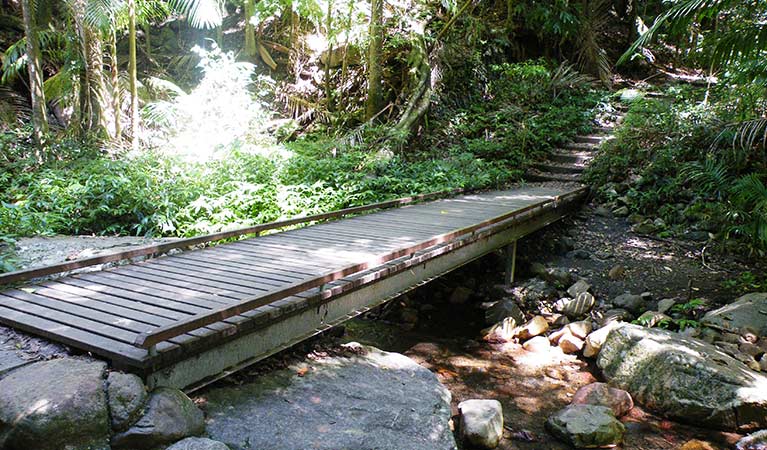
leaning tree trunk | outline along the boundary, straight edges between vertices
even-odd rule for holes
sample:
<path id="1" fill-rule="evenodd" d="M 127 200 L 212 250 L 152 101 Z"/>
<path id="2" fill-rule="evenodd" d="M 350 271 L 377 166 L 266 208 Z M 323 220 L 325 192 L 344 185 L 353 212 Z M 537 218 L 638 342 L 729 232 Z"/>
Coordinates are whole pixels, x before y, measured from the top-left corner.
<path id="1" fill-rule="evenodd" d="M 129 19 L 128 23 L 129 31 L 129 75 L 130 97 L 131 140 L 132 148 L 135 152 L 139 149 L 139 118 L 138 103 L 137 80 L 136 36 L 136 9 L 135 0 L 128 0 L 128 13 Z"/>
<path id="2" fill-rule="evenodd" d="M 381 110 L 381 78 L 382 80 L 381 54 L 382 44 L 383 0 L 371 0 L 371 14 L 369 30 L 370 38 L 370 42 L 368 52 L 368 96 L 366 106 L 366 119 L 370 120 Z"/>
<path id="3" fill-rule="evenodd" d="M 26 49 L 28 61 L 27 65 L 29 78 L 29 82 L 32 110 L 33 136 L 35 143 L 40 147 L 44 142 L 44 138 L 48 131 L 48 127 L 45 98 L 43 87 L 43 76 L 40 65 L 40 57 L 39 46 L 34 19 L 34 13 L 31 9 L 31 4 L 30 0 L 23 0 L 21 1 L 26 40 Z M 42 159 L 41 150 L 37 150 L 38 161 Z"/>

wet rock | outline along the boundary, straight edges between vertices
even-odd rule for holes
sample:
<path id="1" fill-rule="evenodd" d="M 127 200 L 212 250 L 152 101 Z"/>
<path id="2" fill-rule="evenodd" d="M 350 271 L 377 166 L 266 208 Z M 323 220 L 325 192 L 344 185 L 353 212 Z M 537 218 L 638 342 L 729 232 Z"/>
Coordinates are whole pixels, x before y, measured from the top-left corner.
<path id="1" fill-rule="evenodd" d="M 130 428 L 125 432 L 115 435 L 112 440 L 112 447 L 116 449 L 149 449 L 174 442 L 187 437 L 202 434 L 205 428 L 202 411 L 181 391 L 168 388 L 159 388 L 152 393 L 147 403 L 144 415 Z"/>
<path id="2" fill-rule="evenodd" d="M 610 269 L 608 273 L 608 277 L 613 280 L 616 280 L 622 278 L 625 274 L 625 267 L 621 265 L 616 265 Z"/>
<path id="3" fill-rule="evenodd" d="M 616 307 L 627 310 L 635 314 L 639 314 L 645 311 L 646 307 L 646 304 L 643 298 L 639 295 L 625 293 L 614 298 L 611 303 Z"/>
<path id="4" fill-rule="evenodd" d="M 228 446 L 221 442 L 205 438 L 189 437 L 178 442 L 170 446 L 165 450 L 230 450 Z"/>
<path id="5" fill-rule="evenodd" d="M 657 309 L 659 313 L 665 313 L 669 311 L 674 305 L 676 303 L 675 300 L 671 299 L 662 299 L 658 302 Z"/>
<path id="6" fill-rule="evenodd" d="M 767 430 L 760 430 L 744 437 L 737 442 L 735 446 L 736 450 L 763 450 L 767 449 Z"/>
<path id="7" fill-rule="evenodd" d="M 551 347 L 549 341 L 546 337 L 542 336 L 537 336 L 527 341 L 523 344 L 523 348 L 527 351 L 536 353 L 549 351 Z"/>
<path id="8" fill-rule="evenodd" d="M 629 392 L 637 402 L 668 417 L 693 424 L 727 430 L 747 430 L 767 426 L 767 377 L 748 369 L 744 364 L 723 353 L 713 346 L 697 339 L 683 337 L 678 334 L 658 329 L 651 329 L 629 324 L 622 324 L 611 331 L 602 346 L 597 362 L 607 380 L 613 385 Z"/>
<path id="9" fill-rule="evenodd" d="M 630 394 L 623 390 L 611 387 L 605 383 L 597 382 L 582 387 L 573 395 L 572 404 L 587 404 L 604 406 L 610 408 L 616 417 L 621 417 L 633 408 L 634 404 Z"/>
<path id="10" fill-rule="evenodd" d="M 116 430 L 124 430 L 137 419 L 146 400 L 147 394 L 145 387 L 141 379 L 136 375 L 119 372 L 111 372 L 107 379 L 107 395 L 110 413 L 112 428 Z"/>
<path id="11" fill-rule="evenodd" d="M 557 311 L 563 313 L 571 319 L 575 319 L 585 316 L 594 306 L 596 302 L 594 296 L 587 292 L 581 292 L 575 299 L 569 298 L 563 298 L 557 301 L 554 306 Z"/>
<path id="12" fill-rule="evenodd" d="M 605 340 L 610 331 L 623 324 L 623 322 L 612 322 L 589 334 L 585 340 L 583 356 L 588 357 L 594 357 L 598 355 Z"/>
<path id="13" fill-rule="evenodd" d="M 503 320 L 508 317 L 514 318 L 515 323 L 514 327 L 524 322 L 524 315 L 516 302 L 509 298 L 505 298 L 497 302 L 496 302 L 485 311 L 485 319 L 488 324 L 494 324 Z"/>
<path id="14" fill-rule="evenodd" d="M 456 305 L 460 304 L 464 304 L 470 299 L 473 294 L 472 290 L 466 287 L 460 286 L 455 288 L 452 293 L 449 299 L 449 303 Z"/>
<path id="15" fill-rule="evenodd" d="M 27 359 L 21 357 L 19 352 L 12 350 L 0 350 L 0 377 L 9 372 L 23 366 L 34 362 L 33 360 Z"/>
<path id="16" fill-rule="evenodd" d="M 767 336 L 767 293 L 751 293 L 740 297 L 733 302 L 720 308 L 711 311 L 706 314 L 701 321 L 703 325 L 723 331 L 740 335 L 749 332 L 754 332 L 760 336 Z"/>
<path id="17" fill-rule="evenodd" d="M 12 372 L 0 381 L 0 448 L 7 450 L 56 450 L 66 448 L 104 448 L 108 446 L 109 434 L 109 419 L 104 384 L 106 366 L 103 362 L 70 358 L 64 358 L 30 364 Z"/>
<path id="18" fill-rule="evenodd" d="M 549 327 L 548 323 L 543 316 L 535 316 L 529 321 L 515 330 L 514 336 L 522 340 L 526 340 L 540 335 L 548 331 Z"/>
<path id="19" fill-rule="evenodd" d="M 492 449 L 497 447 L 503 434 L 503 416 L 501 403 L 496 400 L 489 400 L 473 399 L 461 402 L 458 406 L 460 414 L 460 432 L 463 440 L 470 445 L 479 448 L 488 449 Z"/>
<path id="20" fill-rule="evenodd" d="M 612 415 L 611 409 L 603 406 L 580 404 L 570 405 L 556 413 L 547 420 L 546 427 L 553 435 L 577 448 L 589 448 L 612 447 L 621 443 L 625 432 L 625 426 Z"/>
<path id="21" fill-rule="evenodd" d="M 573 284 L 573 285 L 568 288 L 567 292 L 569 296 L 574 298 L 578 296 L 578 295 L 582 293 L 587 292 L 591 289 L 591 285 L 584 279 L 580 279 Z"/>
<path id="22" fill-rule="evenodd" d="M 207 430 L 210 438 L 226 443 L 232 450 L 257 449 L 282 450 L 311 449 L 319 450 L 362 449 L 398 450 L 402 449 L 455 450 L 456 444 L 448 425 L 451 415 L 450 394 L 433 373 L 405 356 L 381 351 L 372 347 L 351 346 L 361 354 L 323 358 L 267 374 L 250 383 L 210 389 L 206 394 Z"/>

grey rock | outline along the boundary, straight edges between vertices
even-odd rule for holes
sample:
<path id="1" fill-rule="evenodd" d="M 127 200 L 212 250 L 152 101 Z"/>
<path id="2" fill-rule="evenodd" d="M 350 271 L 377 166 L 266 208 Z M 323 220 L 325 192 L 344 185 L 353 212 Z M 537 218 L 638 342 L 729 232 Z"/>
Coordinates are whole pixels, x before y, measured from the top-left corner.
<path id="1" fill-rule="evenodd" d="M 646 304 L 643 298 L 639 295 L 626 293 L 620 295 L 613 299 L 611 303 L 616 307 L 627 310 L 635 314 L 639 314 L 645 311 Z"/>
<path id="2" fill-rule="evenodd" d="M 609 209 L 603 206 L 599 206 L 594 210 L 594 214 L 598 216 L 607 218 L 611 217 L 611 213 Z"/>
<path id="3" fill-rule="evenodd" d="M 147 393 L 144 385 L 141 379 L 136 375 L 119 372 L 111 372 L 107 379 L 107 394 L 111 420 L 112 428 L 116 430 L 124 430 L 134 422 L 140 414 L 147 397 Z"/>
<path id="4" fill-rule="evenodd" d="M 720 308 L 708 312 L 701 321 L 703 325 L 726 332 L 742 335 L 747 332 L 754 332 L 760 336 L 767 336 L 767 293 L 752 293 L 741 296 L 733 302 Z"/>
<path id="5" fill-rule="evenodd" d="M 18 352 L 13 350 L 0 350 L 0 378 L 7 373 L 13 370 L 34 362 L 33 360 L 22 358 Z"/>
<path id="6" fill-rule="evenodd" d="M 577 249 L 575 250 L 569 251 L 566 256 L 569 258 L 586 260 L 591 259 L 591 254 L 589 251 L 582 249 Z"/>
<path id="7" fill-rule="evenodd" d="M 615 418 L 610 408 L 602 406 L 585 404 L 572 404 L 556 413 L 547 420 L 546 427 L 556 437 L 578 448 L 587 448 L 610 447 L 621 443 L 626 429 L 623 424 Z"/>
<path id="8" fill-rule="evenodd" d="M 233 450 L 256 449 L 283 450 L 309 449 L 322 450 L 357 449 L 398 450 L 402 449 L 453 450 L 456 444 L 448 425 L 451 414 L 449 391 L 442 386 L 434 374 L 403 355 L 385 352 L 371 347 L 362 347 L 363 353 L 349 357 L 336 357 L 313 360 L 301 366 L 301 372 L 295 367 L 270 373 L 251 383 L 211 389 L 206 394 L 207 431 L 211 438 L 225 443 Z"/>
<path id="9" fill-rule="evenodd" d="M 115 435 L 112 440 L 112 447 L 116 449 L 129 449 L 134 450 L 149 449 L 188 437 L 203 434 L 205 425 L 202 411 L 181 391 L 169 388 L 161 388 L 154 391 L 147 402 L 145 414 L 130 428 L 125 432 Z"/>
<path id="10" fill-rule="evenodd" d="M 673 307 L 676 302 L 672 299 L 661 299 L 658 303 L 657 308 L 658 312 L 662 313 L 666 313 L 667 312 Z"/>
<path id="11" fill-rule="evenodd" d="M 585 279 L 580 279 L 577 281 L 567 289 L 567 294 L 574 298 L 580 294 L 584 292 L 588 292 L 591 288 L 591 286 Z"/>
<path id="12" fill-rule="evenodd" d="M 460 286 L 455 288 L 452 293 L 449 299 L 449 304 L 463 304 L 467 302 L 471 297 L 473 295 L 473 291 L 466 287 Z"/>
<path id="13" fill-rule="evenodd" d="M 555 267 L 551 268 L 547 268 L 545 273 L 541 276 L 547 281 L 558 286 L 569 286 L 573 281 L 573 275 L 567 270 L 563 268 Z"/>
<path id="14" fill-rule="evenodd" d="M 513 318 L 516 324 L 514 326 L 519 325 L 524 322 L 524 315 L 515 301 L 509 298 L 505 298 L 495 303 L 485 311 L 485 319 L 487 324 L 494 324 L 508 317 Z"/>
<path id="15" fill-rule="evenodd" d="M 10 373 L 0 381 L 0 448 L 7 450 L 56 450 L 64 448 L 79 449 L 92 448 L 96 449 L 107 448 L 109 439 L 109 421 L 106 397 L 104 390 L 104 378 L 106 366 L 103 362 L 70 358 L 64 358 L 27 365 Z"/>
<path id="16" fill-rule="evenodd" d="M 567 298 L 561 299 L 555 303 L 555 309 L 564 314 L 571 319 L 576 319 L 584 316 L 595 306 L 595 298 L 588 292 L 581 292 L 575 299 Z"/>
<path id="17" fill-rule="evenodd" d="M 611 268 L 608 273 L 608 277 L 613 280 L 616 280 L 622 278 L 625 274 L 626 270 L 624 266 L 620 265 L 616 265 Z"/>
<path id="18" fill-rule="evenodd" d="M 646 220 L 646 218 L 638 213 L 633 213 L 635 214 L 632 214 L 627 217 L 627 221 L 632 224 L 637 224 L 642 222 Z"/>
<path id="19" fill-rule="evenodd" d="M 599 325 L 603 327 L 611 323 L 619 321 L 628 321 L 632 320 L 634 316 L 628 311 L 624 309 L 620 308 L 613 308 L 603 312 L 599 321 Z"/>
<path id="20" fill-rule="evenodd" d="M 628 207 L 626 206 L 622 206 L 617 208 L 612 211 L 615 216 L 618 217 L 625 217 L 629 215 L 630 211 Z"/>
<path id="21" fill-rule="evenodd" d="M 597 362 L 605 377 L 612 385 L 628 391 L 637 402 L 668 417 L 702 426 L 726 430 L 747 430 L 767 426 L 767 377 L 751 370 L 742 363 L 703 341 L 658 329 L 651 329 L 629 324 L 622 324 L 610 332 L 602 346 Z"/>
<path id="22" fill-rule="evenodd" d="M 472 446 L 485 449 L 492 449 L 497 447 L 503 434 L 503 416 L 501 403 L 495 400 L 471 399 L 459 403 L 458 407 L 460 414 L 460 432 L 463 440 Z"/>
<path id="23" fill-rule="evenodd" d="M 600 383 L 596 382 L 579 388 L 574 395 L 572 401 L 573 404 L 587 404 L 603 406 L 610 408 L 616 417 L 621 417 L 633 408 L 634 404 L 630 394 L 623 390 L 611 387 L 605 383 Z"/>
<path id="24" fill-rule="evenodd" d="M 483 339 L 489 341 L 510 341 L 516 337 L 518 328 L 521 324 L 513 317 L 507 317 L 483 331 Z"/>
<path id="25" fill-rule="evenodd" d="M 638 234 L 653 234 L 658 231 L 658 227 L 653 223 L 648 220 L 632 227 L 632 231 Z"/>
<path id="26" fill-rule="evenodd" d="M 228 446 L 221 442 L 205 438 L 190 437 L 177 442 L 166 449 L 167 450 L 230 450 Z"/>
<path id="27" fill-rule="evenodd" d="M 511 293 L 521 305 L 532 305 L 557 297 L 557 290 L 545 281 L 537 278 L 533 278 L 528 280 L 527 280 L 520 285 L 512 288 Z"/>
<path id="28" fill-rule="evenodd" d="M 594 357 L 598 355 L 609 333 L 614 329 L 623 324 L 623 322 L 612 322 L 596 330 L 589 334 L 586 338 L 583 352 L 583 356 L 588 357 Z"/>
<path id="29" fill-rule="evenodd" d="M 767 430 L 761 430 L 746 436 L 742 438 L 737 442 L 735 446 L 736 450 L 767 450 Z"/>
<path id="30" fill-rule="evenodd" d="M 643 326 L 652 327 L 659 326 L 670 323 L 673 320 L 668 315 L 655 311 L 646 311 L 637 318 L 637 322 Z"/>
<path id="31" fill-rule="evenodd" d="M 683 238 L 691 241 L 700 242 L 704 242 L 709 240 L 710 236 L 708 231 L 692 230 L 684 233 Z"/>

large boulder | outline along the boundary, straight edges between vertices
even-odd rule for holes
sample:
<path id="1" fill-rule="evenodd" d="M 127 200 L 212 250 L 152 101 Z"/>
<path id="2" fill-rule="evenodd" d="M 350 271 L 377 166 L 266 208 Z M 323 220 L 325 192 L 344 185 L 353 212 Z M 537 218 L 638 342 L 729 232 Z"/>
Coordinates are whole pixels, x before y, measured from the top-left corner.
<path id="1" fill-rule="evenodd" d="M 13 371 L 0 381 L 0 448 L 7 450 L 34 450 L 83 449 L 87 448 L 98 449 L 108 447 L 110 427 L 104 384 L 106 366 L 103 362 L 81 359 L 65 358 L 31 364 Z"/>
<path id="2" fill-rule="evenodd" d="M 579 388 L 574 395 L 571 404 L 589 404 L 609 407 L 613 412 L 616 417 L 621 417 L 634 407 L 633 401 L 629 393 L 623 390 L 611 387 L 604 383 L 597 382 Z"/>
<path id="3" fill-rule="evenodd" d="M 572 404 L 556 413 L 547 420 L 546 427 L 553 435 L 577 448 L 603 448 L 614 447 L 622 442 L 625 431 L 625 427 L 612 413 L 611 409 L 603 406 L 583 404 Z"/>
<path id="4" fill-rule="evenodd" d="M 176 389 L 166 388 L 160 388 L 153 392 L 147 403 L 144 415 L 130 428 L 125 432 L 115 435 L 112 439 L 112 447 L 116 449 L 128 449 L 135 450 L 150 449 L 173 442 L 190 436 L 201 435 L 204 431 L 204 419 L 202 411 L 182 392 Z"/>
<path id="5" fill-rule="evenodd" d="M 627 391 L 640 403 L 664 415 L 682 421 L 725 430 L 745 430 L 767 427 L 767 377 L 751 370 L 741 362 L 727 355 L 715 347 L 702 341 L 659 329 L 650 329 L 628 324 L 621 324 L 610 332 L 600 350 L 597 363 L 611 384 Z"/>
<path id="6" fill-rule="evenodd" d="M 749 332 L 755 333 L 759 336 L 767 336 L 767 293 L 751 293 L 740 297 L 733 302 L 720 308 L 711 311 L 706 314 L 701 321 L 703 325 L 723 331 L 738 334 Z"/>
<path id="7" fill-rule="evenodd" d="M 461 402 L 458 406 L 460 413 L 460 432 L 463 440 L 473 447 L 488 449 L 492 449 L 497 447 L 503 434 L 503 419 L 502 406 L 500 402 L 496 400 L 472 399 Z"/>
<path id="8" fill-rule="evenodd" d="M 448 425 L 451 415 L 450 394 L 433 373 L 401 354 L 384 352 L 371 347 L 355 347 L 357 354 L 316 359 L 265 375 L 250 383 L 213 389 L 206 393 L 207 431 L 211 438 L 225 443 L 232 449 L 240 450 L 249 449 L 289 450 L 301 449 L 334 450 L 346 448 L 388 450 L 410 449 L 433 450 L 455 450 L 456 443 Z"/>
<path id="9" fill-rule="evenodd" d="M 109 374 L 107 381 L 107 391 L 112 427 L 116 430 L 124 430 L 129 426 L 137 419 L 146 400 L 147 396 L 146 389 L 141 379 L 136 375 L 119 372 L 113 372 Z"/>

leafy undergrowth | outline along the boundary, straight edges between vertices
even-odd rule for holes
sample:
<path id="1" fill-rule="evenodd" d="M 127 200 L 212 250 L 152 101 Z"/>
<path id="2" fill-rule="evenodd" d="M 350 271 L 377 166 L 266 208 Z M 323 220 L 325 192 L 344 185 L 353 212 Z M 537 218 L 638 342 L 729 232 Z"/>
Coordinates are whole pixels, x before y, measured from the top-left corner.
<path id="1" fill-rule="evenodd" d="M 7 240 L 15 237 L 54 234 L 189 236 L 376 202 L 403 196 L 460 188 L 471 189 L 497 188 L 520 179 L 529 161 L 591 127 L 592 110 L 601 95 L 590 90 L 582 77 L 567 67 L 552 68 L 539 61 L 498 67 L 486 97 L 463 109 L 450 111 L 450 119 L 434 118 L 432 132 L 421 136 L 413 149 L 396 154 L 382 152 L 366 142 L 378 142 L 383 131 L 371 127 L 356 145 L 348 145 L 329 133 L 306 134 L 290 142 L 279 143 L 273 138 L 265 140 L 261 126 L 249 143 L 247 137 L 217 150 L 215 159 L 199 160 L 157 149 L 137 153 L 111 152 L 63 138 L 48 149 L 41 164 L 29 143 L 29 129 L 3 135 L 0 183 L 0 236 Z"/>
<path id="2" fill-rule="evenodd" d="M 764 143 L 752 129 L 744 128 L 765 106 L 762 100 L 747 100 L 761 98 L 741 92 L 752 87 L 734 88 L 723 86 L 706 93 L 704 89 L 671 86 L 667 89 L 665 98 L 635 98 L 631 103 L 623 124 L 616 132 L 616 139 L 603 146 L 604 151 L 592 164 L 587 179 L 597 187 L 600 200 L 628 206 L 630 222 L 638 223 L 649 219 L 653 224 L 651 229 L 662 237 L 685 237 L 711 233 L 720 249 L 762 256 L 767 249 L 767 167 L 764 156 Z"/>

